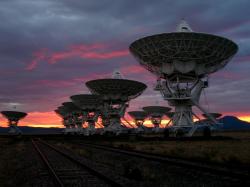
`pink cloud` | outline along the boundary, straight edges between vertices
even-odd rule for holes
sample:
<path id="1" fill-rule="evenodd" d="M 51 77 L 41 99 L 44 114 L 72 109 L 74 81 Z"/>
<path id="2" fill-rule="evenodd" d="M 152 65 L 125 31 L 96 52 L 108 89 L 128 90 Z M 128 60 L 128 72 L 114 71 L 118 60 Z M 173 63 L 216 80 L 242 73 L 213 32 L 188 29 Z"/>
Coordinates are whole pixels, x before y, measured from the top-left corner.
<path id="1" fill-rule="evenodd" d="M 118 57 L 127 56 L 129 54 L 128 50 L 121 50 L 119 51 L 115 51 L 103 53 L 91 52 L 82 53 L 81 56 L 82 58 L 97 59 L 109 59 Z"/>
<path id="2" fill-rule="evenodd" d="M 30 71 L 36 68 L 37 64 L 37 60 L 33 60 L 25 69 Z"/>
<path id="3" fill-rule="evenodd" d="M 50 64 L 54 64 L 60 61 L 67 59 L 73 58 L 92 59 L 109 59 L 121 57 L 129 55 L 129 51 L 127 49 L 123 50 L 108 50 L 109 46 L 102 44 L 96 43 L 98 44 L 83 45 L 85 44 L 73 45 L 72 45 L 68 47 L 64 50 L 55 52 L 51 52 L 45 49 L 42 49 L 38 51 L 33 53 L 33 58 L 26 68 L 25 69 L 30 71 L 36 68 L 38 63 L 41 61 L 46 61 Z"/>
<path id="4" fill-rule="evenodd" d="M 25 69 L 29 71 L 30 71 L 36 68 L 39 61 L 46 59 L 46 57 L 47 49 L 44 48 L 40 49 L 41 50 L 35 52 L 32 54 L 33 58 L 32 60 Z"/>

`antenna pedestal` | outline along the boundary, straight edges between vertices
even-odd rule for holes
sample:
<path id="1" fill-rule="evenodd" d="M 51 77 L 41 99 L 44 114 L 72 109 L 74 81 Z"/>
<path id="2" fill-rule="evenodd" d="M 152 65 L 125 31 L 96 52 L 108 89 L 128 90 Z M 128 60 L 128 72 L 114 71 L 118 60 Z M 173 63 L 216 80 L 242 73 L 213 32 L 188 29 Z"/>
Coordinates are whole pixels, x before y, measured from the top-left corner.
<path id="1" fill-rule="evenodd" d="M 87 116 L 86 112 L 80 111 L 82 112 L 77 113 L 79 114 L 74 115 L 74 121 L 77 127 L 77 133 L 81 135 L 85 135 L 86 133 L 86 131 L 83 127 L 84 122 L 85 124 L 86 118 L 86 114 Z"/>
<path id="2" fill-rule="evenodd" d="M 154 126 L 152 130 L 152 131 L 157 133 L 158 132 L 160 131 L 160 127 L 161 121 L 161 119 L 162 121 L 161 116 L 154 116 L 156 117 L 152 116 L 150 120 L 151 120 L 151 121 Z"/>
<path id="3" fill-rule="evenodd" d="M 140 133 L 139 134 L 144 132 L 145 130 L 143 126 L 144 125 L 139 125 L 141 126 L 137 126 L 136 131 L 135 129 L 136 133 Z"/>
<path id="4" fill-rule="evenodd" d="M 139 134 L 144 132 L 145 130 L 144 126 L 143 125 L 144 122 L 147 116 L 147 113 L 144 111 L 131 111 L 127 113 L 133 118 L 135 125 L 136 123 L 137 129 L 136 127 L 135 132 Z"/>
<path id="5" fill-rule="evenodd" d="M 108 111 L 109 126 L 108 124 L 108 126 L 104 128 L 104 132 L 110 132 L 116 134 L 114 135 L 118 135 L 122 133 L 124 129 L 125 128 L 121 126 L 121 120 L 120 118 L 124 116 L 124 112 L 121 110 L 125 110 L 121 108 L 123 108 L 122 106 L 119 111 L 119 109 L 112 110 L 112 111 Z M 110 114 L 109 114 L 110 112 L 112 113 Z"/>
<path id="6" fill-rule="evenodd" d="M 200 110 L 199 102 L 202 90 L 207 87 L 206 82 L 199 78 L 183 76 L 179 75 L 173 80 L 167 78 L 166 81 L 158 81 L 158 89 L 161 93 L 166 101 L 167 100 L 169 105 L 175 107 L 175 112 L 171 118 L 172 122 L 172 128 L 175 134 L 181 131 L 187 136 L 192 136 L 197 128 L 193 120 L 194 113 L 192 110 L 192 106 L 197 106 Z M 211 120 L 215 123 L 217 123 L 216 119 L 212 115 L 208 115 Z M 201 109 L 207 114 L 204 108 Z"/>
<path id="7" fill-rule="evenodd" d="M 95 121 L 93 119 L 89 119 L 88 121 L 87 119 L 88 126 L 86 130 L 89 132 L 86 134 L 91 135 L 95 134 Z"/>
<path id="8" fill-rule="evenodd" d="M 67 121 L 68 120 L 64 120 L 63 123 L 63 124 L 65 127 L 65 129 L 63 131 L 64 134 L 69 134 L 70 132 L 70 126 Z"/>
<path id="9" fill-rule="evenodd" d="M 144 121 L 145 120 L 137 120 L 139 119 L 135 120 L 137 119 L 134 120 L 137 127 L 135 130 L 136 133 L 140 133 L 139 134 L 144 132 L 145 130 L 143 125 Z"/>
<path id="10" fill-rule="evenodd" d="M 22 134 L 21 130 L 17 127 L 17 122 L 15 121 L 16 122 L 10 121 L 9 122 L 9 129 L 8 133 L 14 135 Z"/>
<path id="11" fill-rule="evenodd" d="M 176 126 L 192 126 L 193 124 L 193 119 L 192 106 L 180 105 L 176 105 L 174 106 L 175 108 L 175 112 L 173 116 L 173 125 Z"/>

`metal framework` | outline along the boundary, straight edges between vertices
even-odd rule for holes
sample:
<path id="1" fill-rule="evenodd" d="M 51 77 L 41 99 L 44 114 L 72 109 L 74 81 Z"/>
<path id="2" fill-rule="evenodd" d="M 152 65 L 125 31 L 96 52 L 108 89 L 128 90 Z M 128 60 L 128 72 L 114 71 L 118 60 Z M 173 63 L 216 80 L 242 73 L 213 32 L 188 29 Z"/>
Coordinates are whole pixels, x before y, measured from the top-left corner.
<path id="1" fill-rule="evenodd" d="M 68 110 L 68 116 L 67 114 L 68 120 L 68 124 L 70 127 L 70 133 L 75 134 L 84 134 L 82 126 L 85 122 L 86 121 L 84 117 L 84 111 L 83 111 L 77 106 L 72 102 L 65 102 L 61 104 L 66 108 L 67 112 Z"/>
<path id="2" fill-rule="evenodd" d="M 143 107 L 143 109 L 147 114 L 149 117 L 151 121 L 154 126 L 153 131 L 155 132 L 159 132 L 159 126 L 161 125 L 162 117 L 168 113 L 171 109 L 172 108 L 160 106 L 146 106 L 148 107 Z"/>
<path id="3" fill-rule="evenodd" d="M 96 133 L 95 127 L 95 123 L 96 123 L 100 114 L 101 106 L 101 101 L 99 97 L 100 96 L 89 94 L 81 94 L 79 95 L 74 95 L 70 97 L 74 104 L 82 110 L 82 114 L 83 114 L 82 118 L 88 123 L 88 127 L 86 129 L 85 135 L 92 135 Z"/>
<path id="4" fill-rule="evenodd" d="M 136 125 L 137 126 L 136 131 L 137 133 L 141 133 L 145 131 L 143 124 L 144 122 L 147 117 L 147 113 L 144 111 L 129 111 L 128 114 L 133 118 L 134 122 Z"/>
<path id="5" fill-rule="evenodd" d="M 115 73 L 114 78 L 106 79 L 101 79 L 93 80 L 86 82 L 86 85 L 93 94 L 99 95 L 103 103 L 102 107 L 102 116 L 106 121 L 104 131 L 107 132 L 111 132 L 117 135 L 121 133 L 125 130 L 121 123 L 121 118 L 124 116 L 126 108 L 129 106 L 128 101 L 137 97 L 145 90 L 147 86 L 140 82 L 132 80 L 121 79 L 120 73 Z"/>
<path id="6" fill-rule="evenodd" d="M 65 128 L 62 132 L 65 134 L 70 134 L 72 130 L 71 129 L 72 120 L 70 119 L 72 118 L 70 114 L 70 111 L 64 106 L 59 106 L 55 111 L 62 119 L 62 123 L 65 127 Z"/>
<path id="7" fill-rule="evenodd" d="M 199 105 L 199 101 L 202 90 L 208 86 L 208 75 L 217 71 L 225 66 L 236 53 L 239 47 L 232 41 L 222 37 L 209 34 L 193 32 L 188 24 L 183 20 L 178 27 L 177 32 L 159 34 L 147 37 L 137 40 L 130 45 L 130 52 L 132 53 L 142 66 L 157 76 L 157 83 L 156 90 L 160 91 L 164 99 L 168 101 L 169 105 L 175 107 L 175 112 L 172 118 L 174 132 L 181 130 L 188 130 L 187 136 L 191 136 L 195 130 L 193 119 L 194 114 L 191 107 L 195 106 L 198 107 L 202 112 L 206 114 L 209 119 L 215 123 L 217 123 L 216 119 L 203 108 Z"/>

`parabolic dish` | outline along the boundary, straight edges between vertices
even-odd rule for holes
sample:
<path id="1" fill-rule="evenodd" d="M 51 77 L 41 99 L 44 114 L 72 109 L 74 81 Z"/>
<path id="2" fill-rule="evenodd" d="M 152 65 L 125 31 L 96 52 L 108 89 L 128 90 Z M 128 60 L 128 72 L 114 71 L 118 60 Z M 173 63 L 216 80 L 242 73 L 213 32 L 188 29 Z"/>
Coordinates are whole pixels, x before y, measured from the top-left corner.
<path id="1" fill-rule="evenodd" d="M 87 111 L 91 110 L 93 111 L 98 110 L 98 107 L 99 109 L 101 105 L 101 101 L 99 96 L 98 95 L 88 94 L 80 94 L 78 95 L 74 95 L 70 97 L 74 104 L 83 110 L 89 110 Z"/>
<path id="2" fill-rule="evenodd" d="M 147 113 L 143 111 L 132 111 L 128 112 L 129 115 L 136 120 L 143 120 L 147 117 Z"/>
<path id="3" fill-rule="evenodd" d="M 59 108 L 58 106 L 58 109 L 60 112 L 61 113 L 65 116 L 72 111 L 69 110 L 69 109 L 64 106 L 60 106 Z"/>
<path id="4" fill-rule="evenodd" d="M 221 117 L 223 115 L 219 113 L 209 113 L 210 115 L 216 119 Z M 203 117 L 207 118 L 209 117 L 205 114 L 202 114 Z"/>
<path id="5" fill-rule="evenodd" d="M 135 57 L 145 68 L 163 78 L 177 74 L 185 74 L 193 76 L 202 76 L 206 74 L 212 73 L 224 67 L 237 51 L 238 47 L 234 42 L 228 39 L 222 37 L 209 34 L 190 32 L 175 32 L 171 33 L 166 33 L 154 35 L 142 38 L 137 40 L 130 45 L 130 51 Z"/>
<path id="6" fill-rule="evenodd" d="M 64 118 L 67 114 L 63 111 L 59 109 L 57 109 L 53 111 L 61 117 Z"/>
<path id="7" fill-rule="evenodd" d="M 71 112 L 79 112 L 82 110 L 80 108 L 76 106 L 73 102 L 65 102 L 61 104 L 65 107 L 65 108 Z"/>
<path id="8" fill-rule="evenodd" d="M 121 99 L 126 101 L 134 98 L 140 95 L 147 87 L 145 84 L 137 81 L 124 79 L 96 79 L 98 80 L 93 80 L 86 82 L 86 85 L 90 90 L 93 94 L 101 95 L 103 97 L 110 100 L 119 100 Z"/>
<path id="9" fill-rule="evenodd" d="M 3 111 L 1 112 L 3 116 L 4 116 L 8 119 L 14 118 L 18 120 L 19 120 L 27 116 L 27 113 L 15 111 Z"/>
<path id="10" fill-rule="evenodd" d="M 54 110 L 54 112 L 60 115 L 61 115 L 61 111 L 60 113 L 59 109 L 55 109 L 57 110 Z"/>
<path id="11" fill-rule="evenodd" d="M 148 107 L 143 107 L 143 110 L 147 113 L 149 114 L 147 115 L 159 115 L 161 116 L 166 114 L 172 109 L 168 107 L 158 106 L 146 106 Z"/>

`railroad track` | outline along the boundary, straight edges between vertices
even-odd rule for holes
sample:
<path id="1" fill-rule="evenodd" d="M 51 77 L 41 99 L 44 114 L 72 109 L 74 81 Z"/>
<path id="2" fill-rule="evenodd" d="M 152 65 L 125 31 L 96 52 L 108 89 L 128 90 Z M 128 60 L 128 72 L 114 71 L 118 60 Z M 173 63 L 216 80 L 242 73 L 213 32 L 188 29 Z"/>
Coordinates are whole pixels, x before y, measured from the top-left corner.
<path id="1" fill-rule="evenodd" d="M 78 143 L 78 146 L 79 145 L 92 148 L 111 152 L 117 154 L 117 153 L 129 156 L 145 159 L 150 161 L 154 161 L 166 164 L 176 165 L 179 167 L 187 168 L 201 171 L 202 172 L 210 173 L 213 175 L 215 175 L 223 177 L 237 180 L 247 182 L 245 183 L 250 184 L 250 171 L 246 169 L 242 171 L 242 168 L 234 168 L 221 164 L 215 164 L 205 163 L 194 161 L 165 156 L 162 156 L 154 154 L 147 153 L 139 151 L 124 150 L 124 149 L 117 148 L 104 145 L 95 144 L 87 143 Z"/>
<path id="2" fill-rule="evenodd" d="M 108 187 L 113 186 L 118 187 L 122 185 L 110 178 L 96 170 L 90 167 L 78 160 L 73 156 L 60 150 L 56 147 L 41 140 L 36 140 L 32 139 L 32 143 L 46 167 L 51 178 L 53 180 L 54 186 L 62 187 L 66 186 L 93 187 Z"/>

